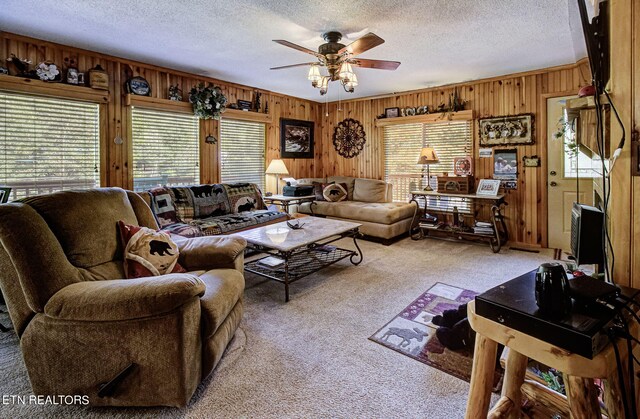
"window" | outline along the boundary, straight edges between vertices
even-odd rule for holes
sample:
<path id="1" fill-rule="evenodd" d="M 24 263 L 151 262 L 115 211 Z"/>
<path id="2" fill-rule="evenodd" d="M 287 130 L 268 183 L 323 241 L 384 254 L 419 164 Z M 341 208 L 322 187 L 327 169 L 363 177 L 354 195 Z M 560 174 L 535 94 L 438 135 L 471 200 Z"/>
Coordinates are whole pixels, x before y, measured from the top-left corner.
<path id="1" fill-rule="evenodd" d="M 227 119 L 223 118 L 220 122 L 221 179 L 222 182 L 233 183 L 237 182 L 257 184 L 260 189 L 264 191 L 265 177 L 265 124 Z"/>
<path id="2" fill-rule="evenodd" d="M 191 114 L 160 111 L 134 107 L 132 111 L 133 176 L 134 180 L 134 190 L 139 191 L 163 185 L 185 185 L 198 184 L 200 180 L 199 157 L 199 119 Z"/>
<path id="3" fill-rule="evenodd" d="M 11 200 L 68 189 L 86 189 L 96 187 L 100 185 L 99 126 L 99 105 L 85 102 L 50 98 L 4 92 L 0 92 L 0 185 L 12 188 Z"/>
<path id="4" fill-rule="evenodd" d="M 393 201 L 406 202 L 410 199 L 410 191 L 423 189 L 426 184 L 426 167 L 416 164 L 422 147 L 428 145 L 434 148 L 438 156 L 439 163 L 430 165 L 429 169 L 432 177 L 443 172 L 448 172 L 453 176 L 454 164 L 454 158 L 468 155 L 472 155 L 472 121 L 448 121 L 444 122 L 391 125 L 384 127 L 385 160 L 385 177 L 387 182 L 393 184 Z M 468 205 L 458 198 L 452 198 L 447 201 L 446 206 L 459 204 L 458 209 L 462 212 L 467 210 Z M 428 206 L 440 207 L 444 205 L 441 200 L 434 199 Z M 436 189 L 436 185 L 432 179 L 432 186 Z"/>

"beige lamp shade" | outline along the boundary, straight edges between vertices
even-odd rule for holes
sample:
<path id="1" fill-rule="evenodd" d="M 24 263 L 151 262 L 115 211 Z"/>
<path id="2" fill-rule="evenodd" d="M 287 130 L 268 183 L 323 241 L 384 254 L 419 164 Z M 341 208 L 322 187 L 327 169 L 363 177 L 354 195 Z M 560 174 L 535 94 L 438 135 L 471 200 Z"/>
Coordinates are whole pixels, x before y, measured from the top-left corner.
<path id="1" fill-rule="evenodd" d="M 272 160 L 265 172 L 267 174 L 284 175 L 288 175 L 289 173 L 283 160 L 279 159 L 275 159 L 273 160 Z"/>
<path id="2" fill-rule="evenodd" d="M 430 147 L 423 147 L 420 154 L 417 164 L 432 164 L 439 163 L 439 160 L 436 153 L 434 149 Z"/>

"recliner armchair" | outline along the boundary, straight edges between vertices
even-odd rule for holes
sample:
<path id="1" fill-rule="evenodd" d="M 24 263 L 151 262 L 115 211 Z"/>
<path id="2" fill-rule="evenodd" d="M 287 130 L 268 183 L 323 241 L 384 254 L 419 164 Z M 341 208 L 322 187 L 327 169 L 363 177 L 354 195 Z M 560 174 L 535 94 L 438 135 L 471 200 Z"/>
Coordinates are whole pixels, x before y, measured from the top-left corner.
<path id="1" fill-rule="evenodd" d="M 183 406 L 187 404 L 201 380 L 212 372 L 239 325 L 243 310 L 242 296 L 244 291 L 243 258 L 246 241 L 235 237 L 202 237 L 194 239 L 178 238 L 179 262 L 190 272 L 137 279 L 124 279 L 123 256 L 117 225 L 117 221 L 158 229 L 157 224 L 148 206 L 137 194 L 117 188 L 102 188 L 85 191 L 68 191 L 24 199 L 15 203 L 0 205 L 0 283 L 15 330 L 19 337 L 23 356 L 34 393 L 46 395 L 88 395 L 91 405 L 138 406 Z"/>

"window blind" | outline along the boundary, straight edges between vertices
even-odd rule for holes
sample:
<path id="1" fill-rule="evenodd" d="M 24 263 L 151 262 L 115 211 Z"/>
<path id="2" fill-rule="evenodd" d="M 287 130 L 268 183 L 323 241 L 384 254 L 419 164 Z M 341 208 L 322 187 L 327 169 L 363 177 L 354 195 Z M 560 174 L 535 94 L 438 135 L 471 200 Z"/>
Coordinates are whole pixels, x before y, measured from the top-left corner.
<path id="1" fill-rule="evenodd" d="M 426 186 L 426 167 L 417 164 L 421 148 L 428 145 L 434 148 L 439 158 L 439 163 L 430 165 L 429 169 L 432 177 L 445 171 L 453 175 L 454 163 L 454 158 L 472 154 L 472 121 L 447 121 L 443 122 L 392 125 L 384 127 L 385 160 L 385 175 L 386 181 L 393 184 L 393 201 L 406 202 L 410 199 L 410 191 L 422 189 Z M 436 179 L 432 179 L 432 187 L 437 188 Z M 461 205 L 465 207 L 469 205 Z"/>
<path id="2" fill-rule="evenodd" d="M 132 134 L 134 190 L 144 190 L 163 185 L 185 185 L 198 184 L 200 180 L 199 157 L 199 119 L 193 115 L 134 107 L 132 111 Z"/>
<path id="3" fill-rule="evenodd" d="M 223 118 L 220 122 L 221 180 L 227 182 L 256 183 L 264 192 L 265 176 L 265 124 L 228 119 Z"/>
<path id="4" fill-rule="evenodd" d="M 92 188 L 100 185 L 99 152 L 99 105 L 85 102 L 42 97 L 4 92 L 0 92 L 0 187 L 12 187 L 11 200 L 63 190 Z"/>

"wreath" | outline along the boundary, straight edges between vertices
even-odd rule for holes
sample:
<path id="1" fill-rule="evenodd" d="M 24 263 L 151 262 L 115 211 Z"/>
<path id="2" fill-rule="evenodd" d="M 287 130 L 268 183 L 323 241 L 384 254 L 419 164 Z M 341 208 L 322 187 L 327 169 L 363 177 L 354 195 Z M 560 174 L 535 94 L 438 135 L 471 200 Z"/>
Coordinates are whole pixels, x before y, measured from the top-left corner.
<path id="1" fill-rule="evenodd" d="M 358 155 L 364 147 L 366 140 L 366 135 L 363 126 L 359 121 L 349 118 L 339 123 L 335 128 L 333 136 L 333 144 L 337 152 L 342 156 L 346 158 L 352 158 Z"/>
<path id="2" fill-rule="evenodd" d="M 194 114 L 201 119 L 214 119 L 219 120 L 222 114 L 226 109 L 227 99 L 219 86 L 214 86 L 210 83 L 207 87 L 204 83 L 200 83 L 198 86 L 192 88 L 189 94 L 189 102 L 193 104 Z"/>

